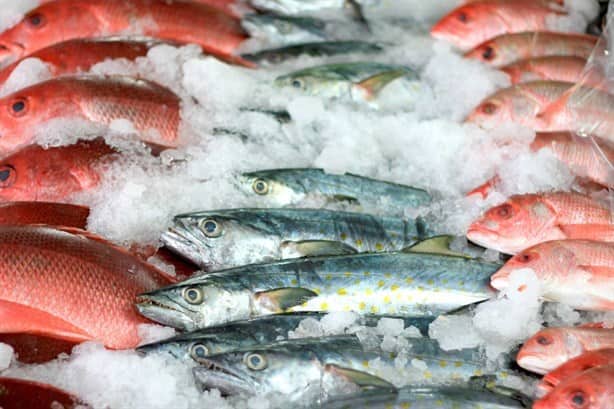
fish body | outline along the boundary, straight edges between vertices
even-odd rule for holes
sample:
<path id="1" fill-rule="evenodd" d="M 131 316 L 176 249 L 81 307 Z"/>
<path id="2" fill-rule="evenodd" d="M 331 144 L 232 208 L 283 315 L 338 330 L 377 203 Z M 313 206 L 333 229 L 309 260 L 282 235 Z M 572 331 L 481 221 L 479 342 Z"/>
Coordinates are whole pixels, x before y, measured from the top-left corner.
<path id="1" fill-rule="evenodd" d="M 246 38 L 238 20 L 212 7 L 194 2 L 155 0 L 60 0 L 47 3 L 31 11 L 17 24 L 0 35 L 1 53 L 0 60 L 10 62 L 56 43 L 78 38 L 104 37 L 117 35 L 128 36 L 145 36 L 184 44 L 195 43 L 202 47 L 205 52 L 225 58 L 232 58 L 232 54 Z"/>
<path id="2" fill-rule="evenodd" d="M 552 32 L 542 31 L 544 32 L 532 32 L 508 34 L 501 35 L 486 41 L 465 54 L 465 57 L 479 60 L 495 67 L 502 67 L 518 61 L 533 58 L 551 56 L 564 56 L 588 59 L 591 55 L 597 43 L 598 37 L 589 35 Z"/>
<path id="3" fill-rule="evenodd" d="M 116 158 L 116 151 L 101 140 L 93 141 L 82 141 L 70 146 L 54 147 L 46 149 L 37 145 L 32 145 L 24 148 L 19 151 L 0 160 L 0 201 L 31 201 L 66 202 L 73 194 L 94 188 L 100 181 L 104 167 Z"/>
<path id="4" fill-rule="evenodd" d="M 308 256 L 345 254 L 402 250 L 428 235 L 423 220 L 405 220 L 398 218 L 372 216 L 367 214 L 319 209 L 251 209 L 247 208 L 198 212 L 175 216 L 173 227 L 162 235 L 163 243 L 178 254 L 209 271 L 249 264 L 268 262 L 288 258 Z"/>
<path id="5" fill-rule="evenodd" d="M 314 396 L 329 397 L 343 393 L 343 389 L 331 390 L 327 387 L 330 378 L 353 382 L 363 387 L 384 387 L 450 385 L 459 385 L 465 383 L 477 373 L 486 373 L 485 360 L 479 351 L 470 349 L 447 351 L 442 350 L 435 341 L 425 338 L 408 339 L 409 344 L 402 363 L 395 363 L 396 353 L 385 352 L 377 348 L 366 348 L 355 336 L 341 336 L 316 339 L 300 339 L 243 349 L 233 352 L 203 358 L 203 364 L 193 370 L 196 378 L 205 388 L 219 388 L 223 393 L 267 395 L 280 392 L 289 402 L 307 401 Z"/>
<path id="6" fill-rule="evenodd" d="M 74 409 L 81 408 L 85 409 L 90 408 L 73 395 L 49 385 L 27 380 L 4 377 L 0 377 L 0 406 L 4 409 L 49 409 L 53 408 Z"/>
<path id="7" fill-rule="evenodd" d="M 275 169 L 244 173 L 240 179 L 240 185 L 247 192 L 263 197 L 272 204 L 278 206 L 283 206 L 299 202 L 309 195 L 321 196 L 333 201 L 349 201 L 364 205 L 380 205 L 384 203 L 391 206 L 400 208 L 417 207 L 429 204 L 432 198 L 426 191 L 412 187 L 378 180 L 348 173 L 342 174 L 332 174 L 316 168 L 301 168 L 296 169 Z"/>
<path id="8" fill-rule="evenodd" d="M 36 136 L 36 130 L 40 125 L 56 119 L 78 119 L 105 126 L 111 125 L 115 120 L 127 120 L 131 122 L 141 140 L 148 143 L 166 147 L 173 147 L 178 145 L 180 118 L 180 99 L 171 91 L 153 82 L 125 77 L 96 77 L 66 76 L 45 81 L 17 91 L 0 99 L 0 152 L 8 153 L 32 142 Z"/>
<path id="9" fill-rule="evenodd" d="M 420 409 L 430 409 L 434 408 L 449 409 L 473 409 L 477 408 L 488 409 L 526 408 L 521 402 L 515 399 L 485 390 L 468 387 L 453 386 L 435 387 L 414 387 L 410 386 L 395 390 L 381 388 L 373 390 L 363 391 L 357 394 L 335 398 L 323 404 L 321 409 L 401 409 L 405 408 Z"/>
<path id="10" fill-rule="evenodd" d="M 275 81 L 275 85 L 279 87 L 291 87 L 304 93 L 329 98 L 356 101 L 373 100 L 381 90 L 391 82 L 399 78 L 403 78 L 409 81 L 416 81 L 418 77 L 417 73 L 408 67 L 383 64 L 374 62 L 354 62 L 348 63 L 330 64 L 307 68 L 278 77 Z"/>
<path id="11" fill-rule="evenodd" d="M 584 58 L 563 56 L 546 56 L 517 61 L 500 69 L 509 75 L 512 84 L 539 80 L 558 81 L 573 83 L 577 83 L 582 82 L 583 85 L 594 87 L 603 87 L 605 82 L 604 76 L 595 72 L 591 72 L 584 75 L 587 62 Z"/>
<path id="12" fill-rule="evenodd" d="M 87 224 L 87 219 L 89 215 L 89 208 L 82 206 L 70 204 L 47 202 L 14 202 L 10 202 L 0 203 L 0 224 L 16 225 L 17 224 L 42 224 L 71 227 L 85 229 Z"/>
<path id="13" fill-rule="evenodd" d="M 498 91 L 481 102 L 467 118 L 467 121 L 488 128 L 496 126 L 506 122 L 514 122 L 532 129 L 538 130 L 541 126 L 541 120 L 538 120 L 538 114 L 565 94 L 574 84 L 570 83 L 554 81 L 534 81 L 515 85 L 511 87 Z"/>
<path id="14" fill-rule="evenodd" d="M 586 327 L 562 327 L 558 328 L 548 328 L 540 331 L 524 343 L 517 356 L 517 363 L 523 368 L 539 374 L 545 374 L 554 370 L 570 360 L 588 352 L 609 348 L 614 348 L 614 329 Z"/>
<path id="15" fill-rule="evenodd" d="M 432 316 L 491 298 L 492 292 L 488 284 L 490 275 L 499 268 L 498 264 L 463 257 L 428 253 L 400 252 L 396 253 L 371 253 L 348 256 L 316 257 L 240 267 L 195 277 L 176 285 L 140 296 L 137 305 L 141 313 L 155 321 L 188 331 L 245 319 L 284 312 L 310 311 L 314 312 L 353 311 L 359 313 L 384 313 L 397 316 Z"/>
<path id="16" fill-rule="evenodd" d="M 37 334 L 77 342 L 97 340 L 114 349 L 135 348 L 139 342 L 137 325 L 147 322 L 137 313 L 132 301 L 137 294 L 158 288 L 169 283 L 165 276 L 153 267 L 141 261 L 130 253 L 86 232 L 78 230 L 62 230 L 41 226 L 2 226 L 0 230 L 0 252 L 5 260 L 0 267 L 0 276 L 3 284 L 0 289 L 0 332 Z"/>
<path id="17" fill-rule="evenodd" d="M 203 4 L 212 7 L 221 11 L 229 15 L 240 19 L 246 16 L 249 16 L 256 11 L 245 1 L 241 0 L 190 0 L 193 2 Z"/>
<path id="18" fill-rule="evenodd" d="M 541 295 L 545 300 L 563 303 L 577 309 L 584 310 L 609 311 L 614 310 L 614 243 L 608 243 L 596 241 L 577 240 L 559 240 L 544 242 L 528 248 L 515 255 L 496 273 L 492 276 L 491 285 L 498 290 L 504 290 L 509 284 L 509 277 L 513 272 L 523 269 L 532 269 L 540 282 Z"/>
<path id="19" fill-rule="evenodd" d="M 338 41 L 305 43 L 296 45 L 291 45 L 280 48 L 260 51 L 249 54 L 242 54 L 241 57 L 249 61 L 257 63 L 269 63 L 276 64 L 305 55 L 312 57 L 319 57 L 353 53 L 372 54 L 381 52 L 382 48 L 376 44 L 359 41 Z"/>
<path id="20" fill-rule="evenodd" d="M 614 406 L 614 365 L 608 365 L 588 370 L 562 383 L 549 394 L 545 397 L 534 403 L 533 409 L 575 409 L 579 408 L 596 409 L 612 409 Z"/>
<path id="21" fill-rule="evenodd" d="M 536 2 L 532 0 L 494 1 L 484 0 L 470 2 L 455 9 L 441 19 L 431 30 L 431 34 L 434 38 L 445 40 L 452 43 L 463 50 L 468 50 L 494 37 L 505 34 L 512 33 L 549 30 L 549 20 L 558 16 L 566 14 L 559 8 L 543 2 Z"/>
<path id="22" fill-rule="evenodd" d="M 509 254 L 515 254 L 534 245 L 547 241 L 569 239 L 586 239 L 610 241 L 614 240 L 614 218 L 607 204 L 602 203 L 582 194 L 570 192 L 553 192 L 546 193 L 515 195 L 503 203 L 488 210 L 469 227 L 467 237 L 472 241 L 482 246 Z"/>
<path id="23" fill-rule="evenodd" d="M 211 327 L 176 336 L 172 338 L 139 347 L 137 351 L 145 353 L 166 352 L 179 360 L 200 362 L 200 358 L 245 348 L 268 344 L 290 339 L 289 332 L 296 330 L 302 322 L 318 320 L 326 317 L 326 313 L 312 312 L 282 314 L 260 317 L 248 320 L 232 322 L 224 325 Z M 428 336 L 428 327 L 435 317 L 390 317 L 369 315 L 361 316 L 354 314 L 355 321 L 347 326 L 353 327 L 360 326 L 376 327 L 380 319 L 395 319 L 402 320 L 405 327 L 413 326 L 418 329 L 424 336 Z M 342 331 L 346 328 L 340 328 Z"/>
<path id="24" fill-rule="evenodd" d="M 250 37 L 266 40 L 267 43 L 282 45 L 300 44 L 327 40 L 329 36 L 326 30 L 326 22 L 310 17 L 299 17 L 283 16 L 263 13 L 265 14 L 254 14 L 243 17 L 241 24 L 243 28 L 249 33 Z"/>
<path id="25" fill-rule="evenodd" d="M 351 6 L 353 2 L 350 0 L 251 0 L 251 4 L 257 9 L 278 14 L 290 16 L 302 16 L 321 12 L 342 11 L 347 7 Z"/>
<path id="26" fill-rule="evenodd" d="M 51 45 L 26 56 L 6 67 L 0 71 L 0 83 L 4 83 L 18 66 L 26 59 L 33 58 L 41 60 L 48 68 L 51 77 L 55 77 L 89 71 L 93 66 L 106 60 L 119 59 L 133 60 L 146 56 L 150 48 L 161 43 L 153 41 L 142 41 L 116 38 L 84 39 L 79 38 Z"/>
<path id="27" fill-rule="evenodd" d="M 544 395 L 551 391 L 561 383 L 585 371 L 595 367 L 610 365 L 614 365 L 614 349 L 601 349 L 588 352 L 570 360 L 545 375 L 538 386 L 540 393 Z"/>

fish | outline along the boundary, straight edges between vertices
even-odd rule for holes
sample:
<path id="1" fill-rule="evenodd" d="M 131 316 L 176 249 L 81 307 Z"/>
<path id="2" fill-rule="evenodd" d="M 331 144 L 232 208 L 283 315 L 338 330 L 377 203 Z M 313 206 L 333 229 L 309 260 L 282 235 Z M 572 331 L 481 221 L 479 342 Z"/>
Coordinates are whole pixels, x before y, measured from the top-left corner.
<path id="1" fill-rule="evenodd" d="M 55 359 L 61 354 L 70 354 L 78 342 L 64 340 L 46 336 L 20 333 L 10 334 L 12 333 L 0 333 L 0 343 L 9 345 L 13 348 L 16 360 L 24 364 L 35 364 L 48 362 Z"/>
<path id="2" fill-rule="evenodd" d="M 557 240 L 541 243 L 523 250 L 514 256 L 498 271 L 491 277 L 491 285 L 498 290 L 502 290 L 508 287 L 510 275 L 516 271 L 524 269 L 532 269 L 540 282 L 541 295 L 545 300 L 562 303 L 579 310 L 602 311 L 609 311 L 614 310 L 614 243 L 575 239 L 573 240 Z"/>
<path id="3" fill-rule="evenodd" d="M 0 225 L 31 224 L 42 224 L 72 227 L 82 229 L 86 228 L 88 218 L 90 213 L 89 208 L 77 205 L 64 203 L 26 201 L 25 202 L 13 201 L 0 203 Z"/>
<path id="4" fill-rule="evenodd" d="M 11 155 L 0 160 L 0 201 L 22 201 L 67 202 L 76 193 L 92 189 L 98 185 L 103 175 L 104 168 L 118 158 L 117 152 L 100 139 L 89 141 L 81 141 L 73 145 L 58 147 L 53 147 L 46 149 L 37 145 L 28 146 Z"/>
<path id="5" fill-rule="evenodd" d="M 149 322 L 134 309 L 133 301 L 137 294 L 167 285 L 172 282 L 168 276 L 124 250 L 90 233 L 76 229 L 54 228 L 43 226 L 0 226 L 0 252 L 4 261 L 0 266 L 0 277 L 4 284 L 0 289 L 0 333 L 22 333 L 46 336 L 73 342 L 80 342 L 96 340 L 113 349 L 130 349 L 139 345 L 138 325 Z"/>
<path id="6" fill-rule="evenodd" d="M 56 119 L 79 119 L 105 126 L 110 125 L 114 120 L 123 119 L 131 121 L 142 142 L 164 147 L 174 147 L 178 146 L 180 119 L 180 98 L 168 89 L 153 82 L 125 77 L 65 76 L 38 83 L 0 98 L 0 152 L 6 154 L 31 143 L 35 139 L 37 128 L 41 125 Z"/>
<path id="7" fill-rule="evenodd" d="M 316 312 L 301 312 L 274 315 L 233 322 L 224 325 L 211 327 L 183 334 L 157 342 L 140 346 L 136 350 L 142 354 L 167 353 L 179 360 L 200 362 L 201 358 L 222 353 L 232 352 L 238 349 L 262 345 L 290 339 L 289 332 L 297 329 L 302 322 L 317 321 L 323 319 L 328 314 Z M 428 327 L 435 317 L 388 317 L 380 315 L 370 315 L 360 316 L 352 313 L 353 322 L 345 327 L 356 327 L 359 326 L 376 327 L 381 319 L 393 319 L 402 321 L 404 326 L 417 328 L 423 336 L 428 336 Z M 344 327 L 338 330 L 345 331 Z"/>
<path id="8" fill-rule="evenodd" d="M 356 101 L 367 101 L 374 100 L 381 91 L 394 80 L 402 78 L 409 82 L 417 84 L 418 75 L 415 71 L 408 67 L 370 62 L 353 62 L 349 63 L 328 64 L 312 67 L 296 71 L 276 78 L 274 84 L 281 88 L 289 87 L 310 95 L 320 96 L 326 98 Z"/>
<path id="9" fill-rule="evenodd" d="M 565 56 L 546 56 L 521 60 L 500 68 L 510 77 L 512 84 L 539 80 L 558 81 L 573 83 L 578 83 L 595 88 L 604 87 L 606 79 L 602 74 L 595 71 L 585 72 L 587 62 L 584 58 Z"/>
<path id="10" fill-rule="evenodd" d="M 143 36 L 183 44 L 194 43 L 200 46 L 205 52 L 227 60 L 241 62 L 235 58 L 234 53 L 247 38 L 237 19 L 209 6 L 186 1 L 144 0 L 59 0 L 46 3 L 26 14 L 23 19 L 11 28 L 0 34 L 0 62 L 9 63 L 53 44 L 73 39 L 112 36 Z"/>
<path id="11" fill-rule="evenodd" d="M 517 195 L 512 196 L 506 201 L 488 210 L 470 225 L 467 232 L 467 238 L 476 244 L 508 254 L 516 254 L 525 249 L 546 241 L 570 239 L 585 239 L 614 241 L 614 217 L 607 203 L 602 203 L 583 194 L 571 192 L 545 192 L 544 193 Z"/>
<path id="12" fill-rule="evenodd" d="M 174 216 L 172 227 L 162 234 L 161 240 L 166 247 L 204 269 L 208 271 L 297 257 L 348 254 L 401 250 L 427 237 L 429 233 L 423 219 L 409 220 L 387 217 L 379 217 L 366 214 L 318 209 L 246 208 L 197 212 Z"/>
<path id="13" fill-rule="evenodd" d="M 297 17 L 274 15 L 276 14 L 261 13 L 263 14 L 253 14 L 245 16 L 241 22 L 243 29 L 248 33 L 251 38 L 266 40 L 267 43 L 282 45 L 300 44 L 321 41 L 332 40 L 326 30 L 327 26 L 325 21 L 310 17 Z"/>
<path id="14" fill-rule="evenodd" d="M 553 81 L 534 81 L 515 85 L 498 91 L 483 100 L 467 117 L 466 121 L 486 128 L 490 128 L 506 122 L 514 122 L 535 130 L 541 130 L 541 120 L 538 120 L 538 115 L 551 104 L 558 100 L 568 90 L 573 87 L 572 83 Z"/>
<path id="15" fill-rule="evenodd" d="M 588 59 L 597 45 L 598 37 L 589 35 L 541 31 L 533 32 L 506 34 L 487 40 L 466 53 L 464 57 L 478 60 L 494 67 L 502 67 L 518 61 L 533 58 L 551 56 L 564 56 Z"/>
<path id="16" fill-rule="evenodd" d="M 491 276 L 501 265 L 453 254 L 435 238 L 424 241 L 403 252 L 371 253 L 343 256 L 315 257 L 239 267 L 193 277 L 176 285 L 140 295 L 136 306 L 142 314 L 159 323 L 186 331 L 190 331 L 230 322 L 285 312 L 311 311 L 316 312 L 351 311 L 359 313 L 386 314 L 398 316 L 434 316 L 489 299 L 494 294 L 488 283 Z"/>
<path id="17" fill-rule="evenodd" d="M 49 71 L 51 78 L 89 71 L 95 65 L 104 61 L 114 59 L 124 59 L 132 61 L 145 56 L 151 48 L 162 43 L 150 40 L 145 41 L 117 38 L 89 38 L 85 39 L 79 38 L 51 45 L 25 56 L 12 64 L 0 70 L 0 84 L 5 83 L 14 71 L 24 60 L 34 58 L 42 61 Z"/>
<path id="18" fill-rule="evenodd" d="M 428 205 L 432 199 L 429 193 L 422 189 L 369 178 L 349 173 L 341 174 L 326 173 L 323 169 L 311 168 L 298 168 L 294 169 L 275 169 L 244 173 L 239 179 L 239 185 L 245 192 L 265 198 L 273 206 L 283 206 L 296 203 L 311 195 L 323 197 L 331 201 L 342 202 L 352 202 L 362 205 L 381 206 L 382 203 L 403 209 Z"/>
<path id="19" fill-rule="evenodd" d="M 482 1 L 473 1 L 468 4 L 461 5 L 439 20 L 431 29 L 431 34 L 434 38 L 447 41 L 453 44 L 463 51 L 467 51 L 492 38 L 504 34 L 537 31 L 547 31 L 552 24 L 553 19 L 567 14 L 561 7 L 554 7 L 552 3 L 529 0 L 512 0 L 504 1 L 498 0 L 492 1 L 484 0 Z"/>
<path id="20" fill-rule="evenodd" d="M 598 328 L 590 326 L 583 327 L 560 327 L 543 329 L 526 341 L 517 354 L 517 362 L 519 366 L 528 370 L 542 375 L 554 370 L 570 360 L 588 352 L 608 348 L 614 348 L 614 329 Z"/>
<path id="21" fill-rule="evenodd" d="M 215 388 L 230 395 L 252 395 L 265 396 L 281 392 L 288 402 L 307 402 L 315 397 L 330 397 L 344 393 L 344 388 L 330 388 L 337 381 L 351 382 L 363 388 L 374 387 L 394 388 L 409 385 L 416 386 L 463 385 L 478 373 L 505 377 L 511 374 L 504 369 L 500 371 L 487 369 L 485 359 L 478 349 L 466 349 L 447 351 L 442 350 L 436 341 L 426 338 L 412 338 L 407 340 L 409 344 L 401 362 L 396 361 L 397 354 L 366 346 L 353 336 L 334 336 L 311 339 L 298 339 L 242 349 L 232 352 L 202 358 L 203 363 L 192 370 L 196 379 L 204 388 Z"/>
<path id="22" fill-rule="evenodd" d="M 74 409 L 80 408 L 87 409 L 91 407 L 76 397 L 51 385 L 41 383 L 28 380 L 6 377 L 0 377 L 0 406 L 4 409 L 49 409 L 53 408 Z"/>
<path id="23" fill-rule="evenodd" d="M 364 2 L 360 0 L 251 0 L 251 4 L 257 9 L 276 14 L 288 16 L 302 16 L 320 13 L 328 15 L 332 14 L 338 14 L 347 15 L 364 24 L 367 23 L 363 8 Z"/>
<path id="24" fill-rule="evenodd" d="M 537 115 L 536 130 L 544 132 L 567 131 L 574 131 L 583 136 L 594 135 L 614 144 L 614 96 L 606 92 L 591 88 L 578 85 L 567 91 L 546 107 Z"/>
<path id="25" fill-rule="evenodd" d="M 265 63 L 277 64 L 306 55 L 312 57 L 318 57 L 338 55 L 354 53 L 369 54 L 373 54 L 380 53 L 383 49 L 377 44 L 360 41 L 332 41 L 328 42 L 316 42 L 285 46 L 280 48 L 264 50 L 253 53 L 245 54 L 241 54 L 242 58 L 249 61 L 260 64 Z"/>
<path id="26" fill-rule="evenodd" d="M 550 392 L 561 383 L 583 372 L 596 367 L 607 365 L 614 365 L 614 348 L 609 349 L 603 349 L 587 352 L 579 356 L 568 361 L 545 375 L 544 376 L 538 386 L 538 390 L 542 396 Z"/>
<path id="27" fill-rule="evenodd" d="M 226 14 L 239 19 L 252 14 L 257 11 L 247 2 L 243 0 L 191 0 L 191 1 L 209 6 L 219 10 Z"/>
<path id="28" fill-rule="evenodd" d="M 483 389 L 462 386 L 424 387 L 409 386 L 399 389 L 378 388 L 371 390 L 365 390 L 355 394 L 334 398 L 318 407 L 325 409 L 410 409 L 431 409 L 435 408 L 446 409 L 473 409 L 477 408 L 488 409 L 523 408 L 527 407 L 522 401 L 517 399 Z"/>
<path id="29" fill-rule="evenodd" d="M 614 400 L 614 365 L 609 365 L 591 369 L 580 374 L 563 382 L 548 395 L 534 403 L 533 409 L 576 409 L 580 408 L 593 409 L 612 409 Z"/>

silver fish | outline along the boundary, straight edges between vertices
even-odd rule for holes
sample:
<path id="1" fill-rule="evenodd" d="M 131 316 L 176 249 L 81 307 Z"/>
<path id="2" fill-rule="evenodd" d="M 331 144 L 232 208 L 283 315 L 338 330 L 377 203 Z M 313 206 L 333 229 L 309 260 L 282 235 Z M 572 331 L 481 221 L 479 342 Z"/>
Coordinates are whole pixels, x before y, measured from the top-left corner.
<path id="1" fill-rule="evenodd" d="M 162 242 L 173 251 L 208 271 L 245 265 L 298 257 L 347 254 L 401 250 L 426 237 L 429 233 L 422 219 L 408 220 L 397 218 L 372 216 L 367 214 L 319 209 L 252 209 L 248 208 L 197 212 L 175 216 L 172 227 L 162 235 Z"/>
<path id="2" fill-rule="evenodd" d="M 501 265 L 467 257 L 445 254 L 423 253 L 418 251 L 430 251 L 436 238 L 416 244 L 412 251 L 389 253 L 367 253 L 357 255 L 307 258 L 246 266 L 194 277 L 180 283 L 139 296 L 136 306 L 143 315 L 162 324 L 188 331 L 255 317 L 285 312 L 310 311 L 330 312 L 335 311 L 352 311 L 360 313 L 387 314 L 401 316 L 434 316 L 488 299 L 493 293 L 489 285 L 489 278 Z"/>
<path id="3" fill-rule="evenodd" d="M 354 62 L 346 63 L 322 65 L 297 71 L 278 77 L 275 81 L 275 85 L 279 87 L 291 87 L 304 93 L 333 99 L 340 99 L 359 102 L 374 100 L 383 88 L 395 80 L 401 78 L 411 83 L 418 84 L 419 77 L 415 71 L 408 67 L 370 62 Z"/>
<path id="4" fill-rule="evenodd" d="M 200 366 L 193 371 L 198 382 L 206 388 L 219 388 L 224 394 L 271 395 L 281 394 L 290 402 L 308 402 L 315 397 L 328 399 L 336 394 L 343 394 L 343 389 L 337 387 L 340 381 L 350 382 L 360 387 L 387 387 L 449 385 L 463 385 L 475 376 L 492 375 L 507 378 L 510 374 L 509 370 L 488 370 L 485 358 L 478 349 L 443 351 L 436 341 L 425 338 L 408 339 L 409 345 L 397 353 L 364 346 L 356 336 L 340 336 L 315 339 L 297 339 L 249 348 L 203 358 Z"/>
<path id="5" fill-rule="evenodd" d="M 252 347 L 289 339 L 289 332 L 297 329 L 306 320 L 319 320 L 328 314 L 322 313 L 310 312 L 283 314 L 261 317 L 243 321 L 232 322 L 225 325 L 212 327 L 180 335 L 158 342 L 141 346 L 136 350 L 142 353 L 154 353 L 165 352 L 180 360 L 187 361 L 193 360 L 199 362 L 204 358 L 211 355 L 234 351 L 243 348 Z M 423 336 L 427 336 L 429 324 L 433 321 L 435 317 L 390 317 L 369 315 L 361 316 L 353 313 L 354 322 L 350 324 L 352 327 L 363 326 L 375 327 L 382 318 L 398 319 L 403 321 L 404 327 L 416 327 Z"/>
<path id="6" fill-rule="evenodd" d="M 259 51 L 254 53 L 242 54 L 241 57 L 247 60 L 257 63 L 269 63 L 276 64 L 305 55 L 313 57 L 319 57 L 353 53 L 370 54 L 378 53 L 382 51 L 382 47 L 376 44 L 359 41 L 329 41 L 325 42 L 316 42 L 291 45 L 279 48 Z"/>
<path id="7" fill-rule="evenodd" d="M 427 205 L 431 202 L 431 196 L 425 190 L 348 173 L 342 174 L 336 174 L 326 173 L 323 169 L 311 168 L 298 168 L 294 169 L 275 169 L 244 173 L 239 179 L 240 187 L 245 191 L 267 199 L 271 205 L 282 206 L 297 203 L 309 196 L 320 196 L 332 201 L 349 201 L 365 206 L 381 207 L 382 205 L 394 207 L 398 209 L 414 208 Z"/>
<path id="8" fill-rule="evenodd" d="M 326 22 L 314 18 L 306 17 L 289 17 L 270 14 L 254 14 L 243 17 L 241 24 L 243 28 L 249 33 L 250 37 L 266 40 L 268 44 L 287 45 L 323 41 L 329 40 L 329 36 L 326 31 Z"/>

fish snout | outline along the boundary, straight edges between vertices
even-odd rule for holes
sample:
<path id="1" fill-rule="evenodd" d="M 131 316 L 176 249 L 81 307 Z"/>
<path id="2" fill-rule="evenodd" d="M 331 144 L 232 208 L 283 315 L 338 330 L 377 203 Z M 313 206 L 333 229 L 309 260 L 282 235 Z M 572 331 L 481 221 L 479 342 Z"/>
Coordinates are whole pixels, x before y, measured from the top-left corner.
<path id="1" fill-rule="evenodd" d="M 24 55 L 24 48 L 21 44 L 17 43 L 5 42 L 0 41 L 0 68 L 6 67 L 6 66 L 20 58 Z"/>
<path id="2" fill-rule="evenodd" d="M 546 368 L 542 360 L 534 356 L 529 354 L 523 353 L 522 348 L 517 357 L 517 364 L 521 367 L 529 371 L 542 375 L 546 374 L 552 368 Z"/>
<path id="3" fill-rule="evenodd" d="M 491 280 L 490 282 L 491 286 L 497 290 L 501 291 L 505 289 L 509 286 L 509 274 L 506 272 L 498 272 L 491 276 Z"/>

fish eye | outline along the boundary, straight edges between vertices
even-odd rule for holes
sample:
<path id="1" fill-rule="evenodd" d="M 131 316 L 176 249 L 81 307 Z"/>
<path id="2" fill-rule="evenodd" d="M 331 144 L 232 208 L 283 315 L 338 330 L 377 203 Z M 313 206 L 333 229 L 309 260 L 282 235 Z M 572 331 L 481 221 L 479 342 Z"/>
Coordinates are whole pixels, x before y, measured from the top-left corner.
<path id="1" fill-rule="evenodd" d="M 302 80 L 298 79 L 294 79 L 291 84 L 292 86 L 293 87 L 299 89 L 303 88 L 304 84 Z"/>
<path id="2" fill-rule="evenodd" d="M 269 185 L 265 180 L 261 179 L 257 179 L 253 182 L 252 187 L 255 193 L 259 195 L 266 195 L 269 191 Z"/>
<path id="3" fill-rule="evenodd" d="M 538 257 L 537 253 L 531 252 L 525 252 L 517 255 L 517 260 L 521 263 L 528 263 L 537 259 Z"/>
<path id="4" fill-rule="evenodd" d="M 44 26 L 46 24 L 46 20 L 44 16 L 40 13 L 33 13 L 27 17 L 27 21 L 30 26 L 35 28 L 39 28 Z"/>
<path id="5" fill-rule="evenodd" d="M 268 365 L 265 357 L 260 354 L 256 353 L 247 354 L 244 358 L 244 361 L 248 368 L 255 371 L 260 371 L 265 369 Z"/>
<path id="6" fill-rule="evenodd" d="M 512 216 L 513 212 L 512 208 L 509 204 L 505 204 L 500 206 L 496 209 L 496 215 L 503 219 L 508 219 Z"/>
<path id="7" fill-rule="evenodd" d="M 222 230 L 220 226 L 215 220 L 211 219 L 205 219 L 200 223 L 200 227 L 201 229 L 207 237 L 214 238 L 218 237 L 222 234 Z"/>
<path id="8" fill-rule="evenodd" d="M 585 393 L 582 391 L 577 390 L 571 393 L 570 398 L 573 407 L 577 408 L 581 408 L 585 407 L 586 403 L 588 403 L 588 400 Z"/>
<path id="9" fill-rule="evenodd" d="M 16 171 L 14 167 L 10 165 L 0 166 L 0 188 L 4 188 L 9 187 L 13 185 L 16 179 Z"/>
<path id="10" fill-rule="evenodd" d="M 28 109 L 27 99 L 23 98 L 19 98 L 11 102 L 9 109 L 10 114 L 15 117 L 19 117 L 23 116 L 27 113 Z"/>
<path id="11" fill-rule="evenodd" d="M 459 12 L 457 15 L 457 19 L 461 22 L 465 23 L 468 22 L 468 17 L 466 13 L 464 12 Z"/>
<path id="12" fill-rule="evenodd" d="M 190 350 L 190 354 L 193 359 L 197 361 L 198 361 L 205 358 L 209 355 L 209 350 L 206 346 L 201 343 L 196 343 L 191 346 Z"/>
<path id="13" fill-rule="evenodd" d="M 203 292 L 200 288 L 194 287 L 189 287 L 185 289 L 184 289 L 182 294 L 184 299 L 190 304 L 195 305 L 201 304 L 204 300 L 204 296 Z"/>
<path id="14" fill-rule="evenodd" d="M 538 344 L 546 346 L 552 344 L 552 340 L 548 337 L 541 335 L 537 337 L 537 342 Z"/>
<path id="15" fill-rule="evenodd" d="M 279 31 L 283 34 L 287 34 L 291 32 L 292 30 L 292 25 L 289 23 L 284 21 L 280 21 L 278 24 Z"/>
<path id="16" fill-rule="evenodd" d="M 484 114 L 491 115 L 495 113 L 498 109 L 497 105 L 491 102 L 487 102 L 482 105 L 481 110 Z"/>
<path id="17" fill-rule="evenodd" d="M 489 61 L 495 58 L 496 54 L 494 48 L 490 46 L 486 46 L 482 54 L 483 59 Z"/>

